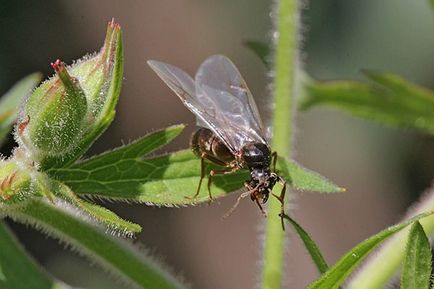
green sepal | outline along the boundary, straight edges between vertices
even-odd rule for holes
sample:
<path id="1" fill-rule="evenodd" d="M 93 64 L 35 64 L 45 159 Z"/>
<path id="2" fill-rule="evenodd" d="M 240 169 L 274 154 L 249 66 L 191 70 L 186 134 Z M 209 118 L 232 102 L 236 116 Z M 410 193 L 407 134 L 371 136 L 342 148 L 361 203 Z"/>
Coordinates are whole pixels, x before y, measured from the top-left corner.
<path id="1" fill-rule="evenodd" d="M 47 81 L 36 89 L 27 101 L 24 112 L 18 125 L 16 133 L 32 156 L 33 160 L 40 161 L 49 156 L 61 157 L 71 151 L 77 144 L 84 130 L 87 111 L 87 102 L 86 97 L 76 78 L 71 77 L 63 63 L 58 59 L 52 66 L 56 72 L 56 76 Z"/>
<path id="2" fill-rule="evenodd" d="M 39 164 L 41 172 L 54 167 L 65 167 L 71 164 L 85 153 L 95 140 L 107 129 L 114 117 L 116 104 L 120 93 L 123 71 L 123 58 L 122 35 L 120 25 L 111 20 L 108 25 L 105 41 L 103 46 L 99 53 L 90 56 L 86 56 L 69 67 L 59 66 L 60 62 L 55 62 L 52 67 L 56 68 L 57 74 L 37 88 L 28 100 L 20 121 L 17 125 L 16 134 L 21 143 L 22 147 L 26 147 L 33 157 Z"/>
<path id="3" fill-rule="evenodd" d="M 0 204 L 7 205 L 15 204 L 26 200 L 31 197 L 40 193 L 40 189 L 38 185 L 33 181 L 30 171 L 23 169 L 23 164 L 21 164 L 15 160 L 0 160 Z"/>

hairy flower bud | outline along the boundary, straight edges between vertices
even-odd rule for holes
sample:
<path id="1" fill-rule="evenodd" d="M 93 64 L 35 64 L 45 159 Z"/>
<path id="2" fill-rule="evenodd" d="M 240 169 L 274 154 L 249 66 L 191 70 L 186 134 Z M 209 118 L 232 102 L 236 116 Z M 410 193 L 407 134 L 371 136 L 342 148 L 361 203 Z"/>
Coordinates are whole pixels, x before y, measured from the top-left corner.
<path id="1" fill-rule="evenodd" d="M 17 162 L 13 161 L 0 161 L 0 203 L 6 203 L 10 204 L 18 202 L 24 200 L 35 192 L 34 185 L 33 187 L 30 174 L 21 168 Z"/>
<path id="2" fill-rule="evenodd" d="M 87 101 L 84 92 L 81 88 L 77 79 L 70 76 L 63 62 L 58 60 L 51 64 L 57 75 L 37 88 L 27 102 L 25 109 L 25 120 L 21 122 L 18 131 L 23 141 L 30 150 L 38 154 L 51 155 L 60 155 L 71 150 L 81 136 L 87 112 Z"/>
<path id="3" fill-rule="evenodd" d="M 67 67 L 59 60 L 51 64 L 56 73 L 53 77 L 40 85 L 29 97 L 23 109 L 15 130 L 18 142 L 44 170 L 54 166 L 63 166 L 74 161 L 82 155 L 99 135 L 107 128 L 114 116 L 114 110 L 120 91 L 123 69 L 122 36 L 120 26 L 112 20 L 108 26 L 104 45 L 99 53 L 84 58 Z"/>

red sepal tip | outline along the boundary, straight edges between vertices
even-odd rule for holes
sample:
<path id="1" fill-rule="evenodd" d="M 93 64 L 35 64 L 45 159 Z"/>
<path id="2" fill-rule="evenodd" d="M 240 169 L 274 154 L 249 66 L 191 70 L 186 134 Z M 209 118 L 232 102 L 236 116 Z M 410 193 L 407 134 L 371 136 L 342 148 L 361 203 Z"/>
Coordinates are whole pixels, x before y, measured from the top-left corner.
<path id="1" fill-rule="evenodd" d="M 59 59 L 58 59 L 53 63 L 51 63 L 52 68 L 57 72 L 61 70 L 64 66 L 64 63 Z"/>
<path id="2" fill-rule="evenodd" d="M 112 19 L 108 22 L 108 26 L 111 28 L 120 28 L 120 24 L 116 22 L 114 17 L 112 17 Z"/>

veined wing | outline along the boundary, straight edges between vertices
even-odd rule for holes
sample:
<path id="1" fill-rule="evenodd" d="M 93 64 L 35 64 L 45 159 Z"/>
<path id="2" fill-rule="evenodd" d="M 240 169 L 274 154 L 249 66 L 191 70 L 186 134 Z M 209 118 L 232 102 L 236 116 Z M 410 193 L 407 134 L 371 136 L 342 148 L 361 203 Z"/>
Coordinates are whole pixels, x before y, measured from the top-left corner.
<path id="1" fill-rule="evenodd" d="M 198 125 L 211 129 L 225 144 L 233 153 L 237 151 L 225 137 L 220 126 L 220 122 L 211 114 L 209 112 L 208 107 L 197 99 L 195 91 L 195 85 L 193 79 L 184 71 L 172 65 L 150 59 L 147 63 L 156 73 L 177 95 L 188 109 L 197 117 Z"/>
<path id="2" fill-rule="evenodd" d="M 222 55 L 215 55 L 206 59 L 201 65 L 195 77 L 196 93 L 196 98 L 207 110 L 207 114 L 212 116 L 224 139 L 237 151 L 247 142 L 259 142 L 266 143 L 263 126 L 255 103 L 252 95 L 240 73 L 231 60 Z"/>

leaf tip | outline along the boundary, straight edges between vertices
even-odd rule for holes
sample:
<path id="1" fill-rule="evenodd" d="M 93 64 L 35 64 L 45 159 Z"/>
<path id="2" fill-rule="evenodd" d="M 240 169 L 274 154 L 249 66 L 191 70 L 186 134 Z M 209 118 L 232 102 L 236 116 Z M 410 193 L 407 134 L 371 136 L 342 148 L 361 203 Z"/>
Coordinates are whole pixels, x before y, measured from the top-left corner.
<path id="1" fill-rule="evenodd" d="M 175 134 L 175 137 L 179 135 L 185 129 L 187 125 L 182 123 L 181 124 L 177 124 L 170 126 L 165 129 L 163 129 L 167 132 L 171 132 Z"/>

